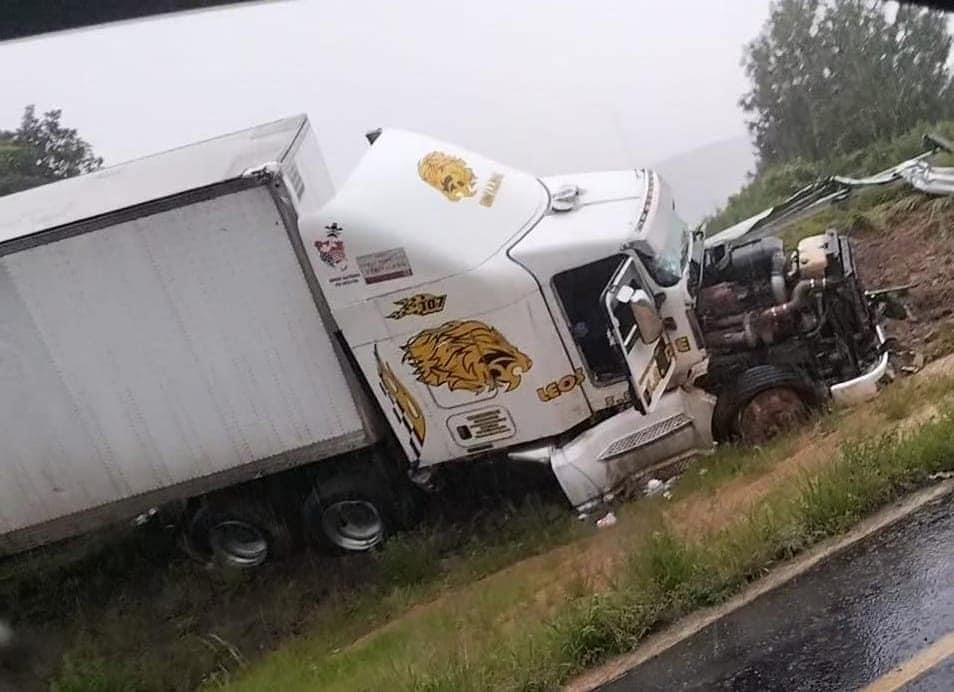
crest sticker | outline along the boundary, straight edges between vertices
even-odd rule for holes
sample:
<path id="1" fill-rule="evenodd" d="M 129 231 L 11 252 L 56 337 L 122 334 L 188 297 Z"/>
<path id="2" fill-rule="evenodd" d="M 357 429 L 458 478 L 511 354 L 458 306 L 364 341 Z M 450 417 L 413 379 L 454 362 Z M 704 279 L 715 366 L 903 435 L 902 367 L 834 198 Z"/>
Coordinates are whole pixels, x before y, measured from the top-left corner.
<path id="1" fill-rule="evenodd" d="M 478 320 L 449 321 L 438 327 L 424 330 L 409 339 L 402 348 L 404 355 L 403 361 L 411 364 L 419 381 L 431 387 L 447 386 L 450 391 L 463 390 L 472 392 L 476 395 L 497 390 L 502 387 L 509 392 L 518 388 L 524 374 L 532 368 L 532 360 L 512 344 L 494 328 Z"/>
<path id="2" fill-rule="evenodd" d="M 338 287 L 357 283 L 362 276 L 358 273 L 350 270 L 350 265 L 344 240 L 341 236 L 344 229 L 336 222 L 332 223 L 324 227 L 326 231 L 326 238 L 315 241 L 314 246 L 318 252 L 319 260 L 328 267 L 338 272 L 336 274 L 327 279 L 332 286 Z"/>
<path id="3" fill-rule="evenodd" d="M 344 241 L 341 237 L 342 227 L 335 222 L 325 227 L 326 231 L 326 235 L 325 239 L 316 241 L 315 246 L 318 251 L 320 260 L 328 266 L 343 272 L 347 270 L 348 264 Z"/>
<path id="4" fill-rule="evenodd" d="M 393 303 L 399 308 L 386 316 L 390 319 L 401 319 L 407 316 L 424 316 L 441 312 L 444 308 L 446 300 L 446 294 L 442 295 L 436 295 L 425 293 L 413 295 L 407 298 L 399 299 Z"/>

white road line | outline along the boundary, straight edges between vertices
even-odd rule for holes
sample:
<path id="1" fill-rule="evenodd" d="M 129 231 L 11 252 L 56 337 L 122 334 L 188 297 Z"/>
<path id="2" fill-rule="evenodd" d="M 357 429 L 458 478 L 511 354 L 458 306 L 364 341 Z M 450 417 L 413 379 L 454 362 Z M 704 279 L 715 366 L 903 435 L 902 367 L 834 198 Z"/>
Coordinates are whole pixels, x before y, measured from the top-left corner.
<path id="1" fill-rule="evenodd" d="M 954 653 L 954 630 L 921 651 L 902 664 L 896 667 L 864 688 L 862 692 L 893 692 L 905 685 L 945 660 Z"/>

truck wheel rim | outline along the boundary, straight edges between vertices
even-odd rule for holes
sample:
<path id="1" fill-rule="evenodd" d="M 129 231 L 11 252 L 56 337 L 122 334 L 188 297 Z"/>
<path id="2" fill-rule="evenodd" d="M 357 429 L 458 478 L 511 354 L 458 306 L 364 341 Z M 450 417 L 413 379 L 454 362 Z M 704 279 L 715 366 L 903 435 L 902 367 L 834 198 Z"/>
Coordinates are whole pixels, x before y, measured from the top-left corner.
<path id="1" fill-rule="evenodd" d="M 336 546 L 347 551 L 366 551 L 381 542 L 384 536 L 384 525 L 378 510 L 372 503 L 361 500 L 345 500 L 330 504 L 322 511 L 322 527 L 327 538 Z"/>
<path id="2" fill-rule="evenodd" d="M 248 568 L 257 566 L 263 563 L 267 557 L 268 551 L 268 543 L 263 531 L 253 524 L 239 520 L 225 520 L 214 525 L 209 532 L 209 543 L 215 556 L 226 565 L 239 568 Z"/>
<path id="3" fill-rule="evenodd" d="M 753 397 L 740 413 L 739 430 L 743 442 L 747 444 L 762 444 L 779 435 L 789 431 L 801 424 L 808 418 L 808 410 L 803 401 L 795 391 L 786 387 L 778 387 L 766 390 Z"/>

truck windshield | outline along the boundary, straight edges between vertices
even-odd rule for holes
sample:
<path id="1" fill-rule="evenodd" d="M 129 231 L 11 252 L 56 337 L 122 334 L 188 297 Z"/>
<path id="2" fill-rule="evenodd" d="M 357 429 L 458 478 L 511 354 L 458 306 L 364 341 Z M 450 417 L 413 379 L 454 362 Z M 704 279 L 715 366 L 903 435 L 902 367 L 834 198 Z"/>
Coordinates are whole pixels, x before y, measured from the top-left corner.
<path id="1" fill-rule="evenodd" d="M 672 226 L 663 238 L 663 247 L 657 250 L 655 256 L 650 256 L 642 252 L 638 253 L 650 275 L 659 285 L 667 287 L 672 286 L 679 282 L 684 272 L 688 257 L 690 236 L 688 228 L 677 216 L 671 215 Z"/>

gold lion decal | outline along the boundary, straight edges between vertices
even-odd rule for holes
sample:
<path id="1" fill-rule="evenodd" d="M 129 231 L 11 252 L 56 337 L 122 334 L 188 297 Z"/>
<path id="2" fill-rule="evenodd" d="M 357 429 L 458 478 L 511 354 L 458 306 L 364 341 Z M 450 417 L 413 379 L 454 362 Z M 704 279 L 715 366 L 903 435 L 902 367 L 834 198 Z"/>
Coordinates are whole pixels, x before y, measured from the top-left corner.
<path id="1" fill-rule="evenodd" d="M 423 180 L 441 192 L 448 200 L 456 202 L 465 197 L 470 197 L 476 195 L 476 181 L 474 173 L 466 164 L 463 159 L 454 157 L 439 151 L 435 151 L 428 154 L 418 162 L 418 173 Z"/>
<path id="2" fill-rule="evenodd" d="M 421 331 L 410 339 L 402 348 L 405 354 L 403 360 L 413 366 L 416 378 L 429 386 L 438 387 L 446 384 L 451 391 L 462 389 L 478 394 L 505 386 L 505 391 L 512 391 L 521 384 L 521 376 L 532 368 L 532 360 L 509 342 L 494 328 L 477 320 L 449 321 L 438 327 Z"/>

